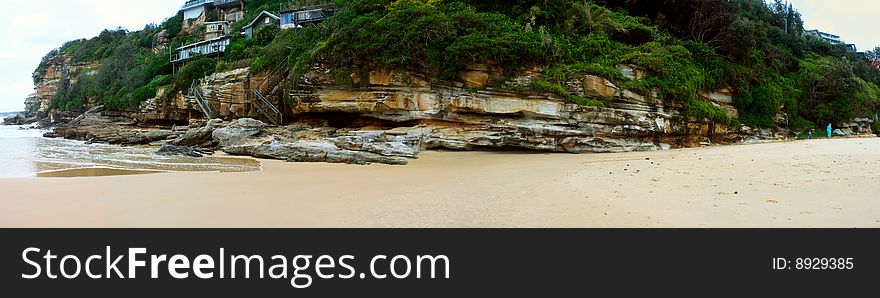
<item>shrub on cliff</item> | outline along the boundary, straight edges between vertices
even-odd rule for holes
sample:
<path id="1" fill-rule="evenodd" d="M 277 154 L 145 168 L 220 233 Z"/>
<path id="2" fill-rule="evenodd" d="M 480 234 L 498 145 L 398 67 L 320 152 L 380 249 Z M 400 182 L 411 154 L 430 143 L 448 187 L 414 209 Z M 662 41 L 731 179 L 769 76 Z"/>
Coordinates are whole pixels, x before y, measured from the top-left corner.
<path id="1" fill-rule="evenodd" d="M 185 65 L 174 75 L 173 82 L 174 85 L 177 90 L 184 90 L 190 87 L 193 82 L 206 76 L 211 74 L 215 71 L 217 62 L 216 59 L 205 57 L 201 57 Z"/>
<path id="2" fill-rule="evenodd" d="M 709 1 L 647 0 L 609 1 L 602 5 L 580 0 L 334 0 L 342 10 L 318 26 L 293 30 L 262 30 L 253 41 L 235 37 L 218 67 L 217 60 L 204 58 L 186 65 L 172 80 L 179 90 L 204 74 L 248 64 L 254 72 L 271 70 L 289 62 L 292 78 L 299 78 L 315 61 L 329 65 L 338 74 L 378 66 L 408 69 L 455 81 L 459 70 L 470 64 L 488 62 L 502 66 L 509 76 L 524 67 L 539 66 L 545 69 L 541 80 L 531 87 L 541 92 L 552 92 L 577 103 L 597 106 L 599 102 L 573 96 L 562 86 L 589 73 L 610 79 L 618 86 L 649 96 L 657 91 L 663 100 L 673 100 L 683 105 L 687 115 L 727 123 L 736 123 L 722 110 L 697 96 L 700 91 L 722 87 L 735 89 L 742 123 L 758 127 L 774 127 L 778 112 L 788 113 L 792 128 L 876 113 L 880 107 L 880 72 L 868 66 L 866 59 L 842 47 L 804 36 L 801 15 L 779 1 L 745 0 Z M 134 107 L 153 90 L 149 86 L 154 77 L 171 74 L 166 53 L 151 53 L 148 42 L 160 30 L 167 30 L 172 48 L 197 39 L 179 32 L 183 21 L 179 14 L 158 26 L 149 26 L 142 31 L 107 30 L 95 38 L 70 42 L 57 53 L 73 56 L 75 61 L 102 61 L 102 66 L 94 75 L 62 88 L 54 107 L 77 108 L 86 100 L 109 103 L 110 108 Z M 249 0 L 247 17 L 232 26 L 237 30 L 263 10 L 276 11 L 285 0 Z M 617 64 L 635 64 L 649 70 L 649 76 L 631 81 L 616 69 Z M 47 70 L 43 63 L 34 74 L 36 78 Z"/>
<path id="3" fill-rule="evenodd" d="M 318 53 L 319 59 L 346 66 L 361 66 L 372 65 L 401 67 L 449 78 L 453 77 L 456 71 L 464 65 L 490 60 L 501 64 L 516 65 L 523 63 L 546 63 L 550 54 L 550 47 L 540 32 L 527 32 L 524 27 L 502 14 L 477 12 L 473 6 L 454 1 L 398 0 L 368 13 L 358 14 L 351 10 L 341 12 L 337 17 L 336 25 L 325 45 Z"/>

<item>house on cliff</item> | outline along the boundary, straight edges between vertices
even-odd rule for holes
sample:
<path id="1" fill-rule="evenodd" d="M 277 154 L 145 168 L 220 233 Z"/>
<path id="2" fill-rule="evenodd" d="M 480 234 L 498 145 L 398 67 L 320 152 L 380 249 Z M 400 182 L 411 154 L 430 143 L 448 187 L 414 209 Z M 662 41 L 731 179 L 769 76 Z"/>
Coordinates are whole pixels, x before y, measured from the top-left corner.
<path id="1" fill-rule="evenodd" d="M 246 0 L 189 0 L 181 7 L 181 12 L 187 24 L 191 26 L 203 24 L 205 28 L 200 41 L 177 48 L 170 56 L 170 60 L 176 67 L 194 58 L 201 56 L 217 56 L 222 54 L 230 42 L 231 24 L 244 18 Z M 215 15 L 207 22 L 208 14 Z"/>
<path id="2" fill-rule="evenodd" d="M 817 29 L 812 30 L 808 30 L 804 32 L 804 35 L 813 37 L 824 41 L 830 44 L 835 45 L 841 45 L 845 47 L 849 51 L 854 53 L 858 51 L 855 44 L 848 44 L 843 41 L 839 35 L 829 33 L 821 31 Z"/>
<path id="3" fill-rule="evenodd" d="M 241 20 L 244 16 L 246 0 L 190 0 L 185 3 L 181 9 L 184 20 L 190 20 L 199 19 L 203 15 L 211 11 L 216 12 L 219 19 L 223 21 L 232 22 Z"/>
<path id="4" fill-rule="evenodd" d="M 216 38 L 202 41 L 177 48 L 175 53 L 171 56 L 171 62 L 175 64 L 179 64 L 198 57 L 205 56 L 211 57 L 221 55 L 230 43 L 231 38 L 228 35 Z"/>
<path id="5" fill-rule="evenodd" d="M 209 40 L 214 39 L 228 35 L 229 35 L 231 26 L 228 22 L 224 21 L 215 21 L 213 22 L 205 22 L 205 28 L 204 39 Z"/>
<path id="6" fill-rule="evenodd" d="M 336 14 L 339 10 L 337 5 L 330 3 L 323 3 L 325 4 L 311 5 L 290 5 L 280 13 L 281 21 L 281 28 L 283 29 L 300 28 L 306 26 L 314 26 L 319 23 Z"/>
<path id="7" fill-rule="evenodd" d="M 253 38 L 258 31 L 262 28 L 269 26 L 280 26 L 280 22 L 281 18 L 271 13 L 266 11 L 262 11 L 255 19 L 248 24 L 243 27 L 244 35 L 248 38 Z"/>
<path id="8" fill-rule="evenodd" d="M 305 26 L 314 26 L 336 13 L 340 9 L 333 3 L 329 4 L 305 5 L 292 4 L 282 8 L 281 13 L 277 15 L 264 11 L 259 15 L 250 23 L 243 28 L 244 34 L 247 38 L 253 38 L 260 29 L 267 26 L 274 26 L 283 29 L 288 29 L 301 28 Z"/>

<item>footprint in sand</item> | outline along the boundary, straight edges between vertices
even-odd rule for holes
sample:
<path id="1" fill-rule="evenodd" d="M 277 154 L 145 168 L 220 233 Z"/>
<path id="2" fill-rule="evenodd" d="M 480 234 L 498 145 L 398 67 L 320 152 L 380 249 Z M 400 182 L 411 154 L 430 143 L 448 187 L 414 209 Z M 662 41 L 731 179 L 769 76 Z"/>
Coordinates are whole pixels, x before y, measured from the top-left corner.
<path id="1" fill-rule="evenodd" d="M 769 200 L 765 201 L 768 203 L 774 204 L 776 204 L 780 203 L 776 200 L 771 199 Z"/>

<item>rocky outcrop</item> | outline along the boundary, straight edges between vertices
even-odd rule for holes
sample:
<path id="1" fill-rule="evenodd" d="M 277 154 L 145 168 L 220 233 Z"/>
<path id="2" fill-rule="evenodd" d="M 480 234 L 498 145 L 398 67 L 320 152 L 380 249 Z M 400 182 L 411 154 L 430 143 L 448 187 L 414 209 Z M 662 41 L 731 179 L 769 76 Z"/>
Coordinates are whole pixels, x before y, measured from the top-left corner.
<path id="1" fill-rule="evenodd" d="M 65 82 L 65 79 L 75 79 L 70 76 L 84 70 L 90 70 L 95 69 L 100 65 L 98 61 L 73 63 L 69 57 L 62 54 L 43 61 L 41 67 L 44 72 L 36 74 L 39 75 L 35 81 L 35 93 L 28 98 L 26 102 L 29 111 L 35 111 L 44 113 L 49 112 L 49 108 L 52 100 L 57 92 L 60 83 Z"/>
<path id="2" fill-rule="evenodd" d="M 237 155 L 246 155 L 264 158 L 279 159 L 294 162 L 317 162 L 342 163 L 364 165 L 374 163 L 378 163 L 394 165 L 404 165 L 408 164 L 408 159 L 400 157 L 390 157 L 368 152 L 347 150 L 338 147 L 332 143 L 308 141 L 285 142 L 276 140 L 267 143 L 243 145 L 239 145 L 223 148 L 226 153 Z"/>
<path id="3" fill-rule="evenodd" d="M 839 130 L 840 135 L 848 136 L 861 135 L 875 133 L 880 133 L 880 132 L 873 132 L 874 120 L 867 118 L 855 118 L 848 122 L 838 124 Z"/>
<path id="4" fill-rule="evenodd" d="M 611 82 L 597 76 L 586 76 L 574 82 L 584 95 L 607 99 L 608 105 L 602 108 L 579 105 L 552 95 L 538 94 L 524 95 L 493 89 L 473 91 L 453 83 L 426 80 L 417 74 L 386 76 L 381 80 L 370 80 L 372 86 L 361 88 L 341 87 L 319 67 L 305 75 L 306 83 L 290 94 L 295 114 L 301 117 L 317 117 L 321 115 L 346 115 L 350 117 L 372 119 L 397 127 L 412 123 L 424 132 L 424 147 L 469 150 L 484 148 L 511 148 L 574 153 L 639 151 L 698 146 L 703 143 L 728 143 L 744 140 L 738 128 L 729 128 L 699 119 L 683 117 L 678 104 L 620 89 Z M 409 81 L 389 81 L 386 77 L 407 77 Z M 634 75 L 645 75 L 638 70 L 633 70 Z"/>
<path id="5" fill-rule="evenodd" d="M 41 119 L 36 116 L 27 116 L 23 114 L 19 114 L 7 117 L 3 119 L 2 125 L 28 125 L 39 122 Z"/>
<path id="6" fill-rule="evenodd" d="M 66 123 L 57 126 L 45 136 L 49 137 L 59 137 L 76 140 L 123 145 L 139 145 L 176 138 L 179 133 L 159 127 L 142 127 L 138 125 L 137 121 L 129 117 L 124 113 L 112 113 L 104 111 L 100 105 Z"/>
<path id="7" fill-rule="evenodd" d="M 253 137 L 260 134 L 265 124 L 260 121 L 248 118 L 243 118 L 235 121 L 229 125 L 212 131 L 212 139 L 221 147 L 226 147 L 238 145 L 246 143 Z"/>
<path id="8" fill-rule="evenodd" d="M 175 156 L 180 155 L 178 156 L 199 157 L 203 157 L 203 155 L 195 150 L 191 147 L 186 146 L 182 146 L 168 145 L 166 144 L 161 147 L 159 151 L 156 152 L 156 154 L 164 156 Z"/>
<path id="9" fill-rule="evenodd" d="M 500 75 L 500 70 L 491 64 L 470 65 L 459 73 L 460 82 L 437 81 L 419 73 L 393 69 L 354 70 L 350 76 L 340 75 L 318 64 L 304 74 L 285 99 L 291 125 L 285 126 L 269 126 L 258 120 L 247 118 L 226 122 L 219 120 L 195 122 L 185 129 L 153 131 L 139 127 L 144 121 L 111 117 L 96 111 L 84 114 L 76 127 L 56 130 L 62 136 L 127 144 L 135 142 L 201 148 L 215 148 L 234 155 L 245 155 L 299 162 L 312 162 L 405 164 L 425 150 L 436 149 L 469 150 L 489 149 L 502 150 L 511 149 L 574 153 L 596 153 L 662 150 L 746 141 L 753 132 L 749 129 L 726 126 L 684 116 L 679 103 L 659 98 L 656 92 L 641 93 L 623 88 L 608 79 L 591 75 L 574 78 L 562 86 L 573 95 L 602 100 L 605 107 L 583 106 L 553 94 L 512 92 L 507 90 L 522 90 L 541 78 L 540 69 L 526 69 L 509 79 Z M 246 91 L 266 80 L 264 75 L 250 75 L 247 68 L 210 75 L 204 79 L 201 88 L 212 103 L 230 120 L 252 113 Z M 154 102 L 144 105 L 146 113 L 191 113 L 193 108 L 179 92 L 162 106 Z M 699 94 L 706 100 L 735 113 L 733 92 L 723 89 L 707 91 Z M 637 79 L 649 75 L 643 69 L 628 65 L 619 67 L 624 75 Z M 486 87 L 502 80 L 509 89 Z M 101 129 L 82 130 L 90 124 Z"/>
<path id="10" fill-rule="evenodd" d="M 192 128 L 182 135 L 170 141 L 170 144 L 181 146 L 190 146 L 209 147 L 213 146 L 214 142 L 212 137 L 215 129 L 219 127 L 223 123 L 222 120 L 215 119 L 210 121 L 203 127 Z"/>
<path id="11" fill-rule="evenodd" d="M 278 128 L 269 128 L 260 121 L 246 118 L 237 120 L 213 131 L 213 139 L 224 152 L 234 155 L 245 155 L 263 158 L 279 159 L 294 162 L 319 162 L 361 164 L 379 163 L 397 165 L 408 164 L 408 159 L 415 158 L 420 151 L 420 136 L 408 137 L 396 134 L 392 135 L 383 131 L 352 131 L 327 127 L 313 128 L 301 125 L 294 125 Z"/>
<path id="12" fill-rule="evenodd" d="M 203 92 L 207 98 L 218 110 L 221 115 L 231 118 L 243 117 L 247 117 L 246 105 L 247 99 L 248 83 L 250 80 L 248 67 L 225 72 L 213 74 L 203 79 L 201 87 Z"/>

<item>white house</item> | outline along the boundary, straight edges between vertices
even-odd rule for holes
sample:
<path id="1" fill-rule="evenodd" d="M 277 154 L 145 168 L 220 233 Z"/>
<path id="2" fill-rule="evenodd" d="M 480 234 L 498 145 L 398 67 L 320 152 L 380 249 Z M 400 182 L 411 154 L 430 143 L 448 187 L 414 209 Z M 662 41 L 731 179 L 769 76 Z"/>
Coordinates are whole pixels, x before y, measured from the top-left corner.
<path id="1" fill-rule="evenodd" d="M 200 17 L 202 13 L 208 9 L 208 6 L 213 5 L 214 0 L 188 0 L 181 9 L 183 16 L 184 20 L 196 19 Z"/>
<path id="2" fill-rule="evenodd" d="M 219 15 L 226 21 L 236 21 L 244 17 L 244 0 L 190 0 L 185 3 L 181 9 L 184 20 L 197 19 L 206 11 L 210 9 L 218 9 L 221 14 Z"/>

